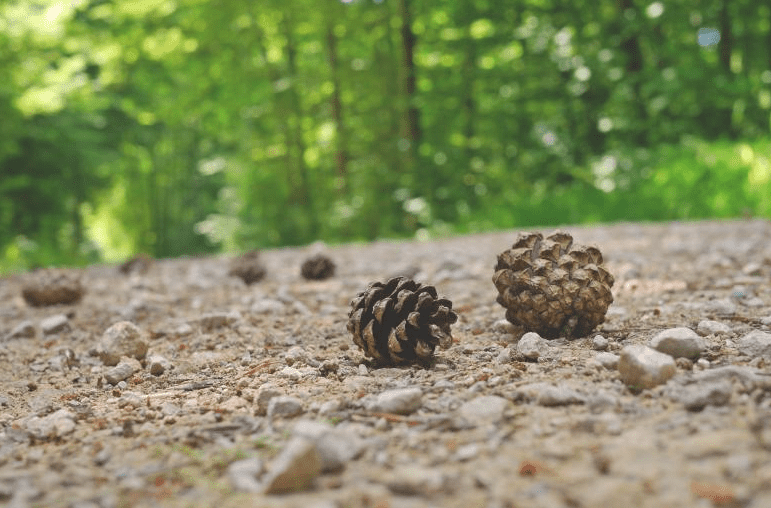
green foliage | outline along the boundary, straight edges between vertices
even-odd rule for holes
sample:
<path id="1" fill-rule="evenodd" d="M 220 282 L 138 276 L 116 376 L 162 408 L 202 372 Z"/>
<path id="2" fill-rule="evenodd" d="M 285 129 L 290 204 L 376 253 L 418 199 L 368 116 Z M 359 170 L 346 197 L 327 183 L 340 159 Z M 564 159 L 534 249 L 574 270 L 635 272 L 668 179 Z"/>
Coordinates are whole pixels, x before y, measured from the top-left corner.
<path id="1" fill-rule="evenodd" d="M 768 142 L 771 107 L 771 8 L 748 0 L 707 0 L 697 4 L 629 1 L 599 2 L 470 0 L 430 2 L 423 0 L 278 0 L 217 2 L 142 0 L 11 0 L 0 5 L 0 246 L 0 270 L 119 259 L 138 251 L 165 256 L 305 243 L 318 239 L 337 242 L 399 236 L 427 236 L 505 227 L 622 220 L 663 220 L 755 214 L 769 216 Z M 721 41 L 700 46 L 699 29 L 719 29 Z"/>

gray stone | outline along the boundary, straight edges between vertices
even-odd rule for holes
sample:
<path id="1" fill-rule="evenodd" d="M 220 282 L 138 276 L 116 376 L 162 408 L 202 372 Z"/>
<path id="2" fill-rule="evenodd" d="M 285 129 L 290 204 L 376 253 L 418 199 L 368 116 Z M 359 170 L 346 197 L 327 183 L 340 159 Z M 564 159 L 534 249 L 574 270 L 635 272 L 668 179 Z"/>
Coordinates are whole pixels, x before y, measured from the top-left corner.
<path id="1" fill-rule="evenodd" d="M 282 392 L 278 390 L 276 386 L 270 383 L 266 383 L 259 388 L 256 400 L 257 406 L 256 414 L 261 416 L 267 414 L 269 403 L 272 398 L 282 395 Z"/>
<path id="2" fill-rule="evenodd" d="M 258 480 L 259 475 L 263 472 L 263 462 L 258 458 L 254 457 L 232 462 L 227 469 L 227 475 L 232 486 L 239 491 L 257 493 L 262 491 L 262 486 Z"/>
<path id="3" fill-rule="evenodd" d="M 598 335 L 593 338 L 592 343 L 592 348 L 598 351 L 603 351 L 607 350 L 609 343 L 608 339 L 600 335 Z"/>
<path id="4" fill-rule="evenodd" d="M 15 327 L 6 335 L 5 340 L 19 338 L 31 338 L 35 336 L 35 327 L 31 321 L 24 321 Z"/>
<path id="5" fill-rule="evenodd" d="M 148 350 L 148 346 L 140 329 L 132 323 L 127 321 L 121 321 L 114 324 L 107 329 L 102 337 L 100 355 L 101 360 L 105 365 L 112 366 L 117 365 L 122 355 L 135 358 L 139 360 L 144 358 Z"/>
<path id="6" fill-rule="evenodd" d="M 407 415 L 410 414 L 422 406 L 422 392 L 420 388 L 404 388 L 391 390 L 380 393 L 369 406 L 370 411 Z"/>
<path id="7" fill-rule="evenodd" d="M 304 411 L 303 405 L 301 400 L 295 397 L 287 396 L 276 396 L 271 398 L 269 404 L 268 403 L 267 415 L 270 419 L 278 417 L 289 418 L 299 415 Z"/>
<path id="8" fill-rule="evenodd" d="M 355 434 L 342 428 L 336 428 L 323 423 L 306 420 L 301 420 L 294 425 L 293 436 L 309 439 L 315 444 L 321 463 L 321 472 L 336 472 L 342 470 L 348 462 L 360 455 L 364 449 L 364 441 Z"/>
<path id="9" fill-rule="evenodd" d="M 195 320 L 202 330 L 207 332 L 215 330 L 219 328 L 227 327 L 231 326 L 241 319 L 241 314 L 237 311 L 232 311 L 227 313 L 222 312 L 206 314 Z"/>
<path id="10" fill-rule="evenodd" d="M 534 332 L 528 332 L 522 336 L 517 345 L 517 351 L 525 358 L 531 360 L 535 360 L 543 356 L 547 353 L 549 347 L 545 340 L 541 336 Z"/>
<path id="11" fill-rule="evenodd" d="M 76 426 L 74 413 L 66 409 L 61 409 L 45 417 L 33 416 L 26 421 L 25 427 L 28 433 L 33 437 L 37 439 L 52 439 L 61 437 L 74 431 Z"/>
<path id="12" fill-rule="evenodd" d="M 691 359 L 696 359 L 704 351 L 705 347 L 704 341 L 691 329 L 683 327 L 678 327 L 661 331 L 651 339 L 650 346 L 660 352 L 665 353 L 674 358 L 684 357 Z"/>
<path id="13" fill-rule="evenodd" d="M 732 384 L 728 381 L 724 380 L 705 384 L 696 384 L 683 387 L 675 398 L 684 405 L 685 408 L 691 411 L 700 411 L 708 405 L 719 406 L 725 405 L 729 402 L 732 391 Z"/>
<path id="14" fill-rule="evenodd" d="M 642 345 L 631 345 L 624 348 L 621 352 L 618 367 L 621 379 L 632 391 L 638 391 L 665 383 L 676 374 L 676 365 L 673 357 Z"/>
<path id="15" fill-rule="evenodd" d="M 42 319 L 40 322 L 40 327 L 44 335 L 52 334 L 68 330 L 69 328 L 69 318 L 64 314 L 58 314 Z"/>
<path id="16" fill-rule="evenodd" d="M 619 356 L 613 353 L 607 352 L 600 352 L 594 357 L 605 369 L 613 370 L 617 368 L 619 360 Z"/>
<path id="17" fill-rule="evenodd" d="M 503 417 L 505 410 L 509 403 L 506 399 L 496 396 L 479 396 L 464 403 L 458 408 L 458 413 L 463 419 L 472 424 L 480 425 L 499 422 Z"/>
<path id="18" fill-rule="evenodd" d="M 512 358 L 512 350 L 509 346 L 501 350 L 498 354 L 495 359 L 495 363 L 500 365 L 501 364 L 505 364 L 510 362 Z"/>
<path id="19" fill-rule="evenodd" d="M 698 323 L 696 331 L 699 335 L 704 336 L 716 334 L 723 334 L 730 333 L 730 327 L 727 325 L 718 321 L 708 320 L 703 320 Z"/>
<path id="20" fill-rule="evenodd" d="M 729 299 L 718 299 L 706 303 L 704 307 L 706 311 L 718 314 L 729 315 L 734 315 L 737 311 L 737 306 L 734 302 Z"/>
<path id="21" fill-rule="evenodd" d="M 275 460 L 265 477 L 263 484 L 263 492 L 267 494 L 278 494 L 300 492 L 309 489 L 317 476 L 321 473 L 322 463 L 315 445 L 311 440 L 298 437 L 291 439 L 284 449 Z"/>
<path id="22" fill-rule="evenodd" d="M 127 379 L 134 374 L 137 370 L 139 370 L 133 362 L 126 361 L 122 361 L 117 365 L 104 373 L 104 377 L 107 382 L 113 385 Z"/>
<path id="23" fill-rule="evenodd" d="M 574 390 L 564 386 L 545 386 L 540 391 L 536 399 L 536 403 L 542 406 L 557 406 L 575 404 L 582 404 L 586 401 L 585 397 Z"/>
<path id="24" fill-rule="evenodd" d="M 757 330 L 753 330 L 741 338 L 737 343 L 737 347 L 740 352 L 749 356 L 771 356 L 771 334 L 769 333 Z"/>

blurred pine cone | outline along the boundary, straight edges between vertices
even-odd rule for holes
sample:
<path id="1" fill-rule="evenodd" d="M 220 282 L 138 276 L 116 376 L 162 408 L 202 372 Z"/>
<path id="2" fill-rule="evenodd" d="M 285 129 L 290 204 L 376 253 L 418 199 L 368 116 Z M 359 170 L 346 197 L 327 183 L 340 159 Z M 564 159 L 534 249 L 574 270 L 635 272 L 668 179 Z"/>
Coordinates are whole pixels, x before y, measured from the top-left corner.
<path id="1" fill-rule="evenodd" d="M 336 265 L 329 257 L 319 254 L 305 260 L 301 267 L 301 274 L 305 279 L 314 280 L 322 280 L 334 276 Z"/>
<path id="2" fill-rule="evenodd" d="M 22 295 L 27 304 L 34 307 L 39 307 L 60 304 L 73 304 L 80 301 L 85 292 L 77 273 L 70 273 L 60 270 L 50 269 L 36 272 L 22 290 Z"/>
<path id="3" fill-rule="evenodd" d="M 392 363 L 397 364 L 417 361 L 424 363 L 430 360 L 437 345 L 447 349 L 452 343 L 450 326 L 457 321 L 457 314 L 452 311 L 452 304 L 448 299 L 438 298 L 435 287 L 421 284 L 404 277 L 395 277 L 385 283 L 375 282 L 351 301 L 351 310 L 347 327 L 348 331 L 352 333 L 354 342 L 369 356 L 384 364 Z"/>
<path id="4" fill-rule="evenodd" d="M 604 268 L 602 255 L 597 247 L 574 245 L 572 235 L 558 231 L 544 239 L 542 233 L 520 233 L 511 249 L 505 251 L 499 255 L 493 280 L 499 294 L 497 302 L 506 308 L 506 319 L 515 325 L 522 327 L 527 331 L 533 331 L 546 338 L 587 336 L 597 325 L 603 322 L 607 309 L 613 301 L 611 290 L 615 278 Z"/>
<path id="5" fill-rule="evenodd" d="M 144 274 L 148 271 L 154 260 L 149 255 L 142 253 L 140 253 L 127 260 L 119 266 L 119 271 L 123 274 L 129 274 L 135 272 Z"/>
<path id="6" fill-rule="evenodd" d="M 266 274 L 266 270 L 259 259 L 259 251 L 252 250 L 234 259 L 231 264 L 228 274 L 232 276 L 236 276 L 240 278 L 248 285 L 262 280 Z"/>

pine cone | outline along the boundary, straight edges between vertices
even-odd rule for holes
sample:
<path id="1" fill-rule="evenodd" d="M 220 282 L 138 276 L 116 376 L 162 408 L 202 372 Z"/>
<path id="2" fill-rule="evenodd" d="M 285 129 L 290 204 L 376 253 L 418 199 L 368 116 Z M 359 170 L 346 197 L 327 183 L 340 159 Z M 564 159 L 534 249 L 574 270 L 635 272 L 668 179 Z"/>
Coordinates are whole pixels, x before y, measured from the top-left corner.
<path id="1" fill-rule="evenodd" d="M 425 363 L 430 360 L 437 345 L 447 349 L 452 343 L 450 326 L 457 321 L 457 314 L 451 310 L 452 304 L 449 300 L 437 297 L 436 287 L 424 285 L 403 277 L 395 277 L 385 283 L 375 282 L 351 301 L 351 310 L 347 327 L 352 334 L 354 342 L 369 356 L 384 364 L 392 363 L 397 364 L 415 361 Z"/>
<path id="2" fill-rule="evenodd" d="M 228 275 L 235 276 L 241 278 L 248 286 L 263 279 L 266 273 L 266 270 L 259 260 L 259 251 L 253 250 L 242 255 L 231 262 L 231 266 Z"/>
<path id="3" fill-rule="evenodd" d="M 153 262 L 152 258 L 146 254 L 140 253 L 127 260 L 119 266 L 119 271 L 123 274 L 129 274 L 135 272 L 144 274 L 148 271 Z"/>
<path id="4" fill-rule="evenodd" d="M 333 276 L 336 268 L 335 264 L 329 257 L 319 254 L 305 260 L 301 267 L 301 274 L 305 279 L 314 280 L 322 280 Z"/>
<path id="5" fill-rule="evenodd" d="M 53 270 L 44 270 L 36 273 L 31 281 L 22 288 L 22 296 L 29 306 L 38 307 L 60 304 L 73 304 L 80 301 L 85 292 L 78 275 L 74 273 L 69 273 L 64 271 L 51 269 Z"/>
<path id="6" fill-rule="evenodd" d="M 506 308 L 506 319 L 516 325 L 537 333 L 546 338 L 587 336 L 597 325 L 603 322 L 607 309 L 613 301 L 611 290 L 615 278 L 602 266 L 603 259 L 598 247 L 573 245 L 573 237 L 567 233 L 558 231 L 544 239 L 542 233 L 520 233 L 512 248 L 499 254 L 493 281 L 499 293 L 497 302 Z"/>

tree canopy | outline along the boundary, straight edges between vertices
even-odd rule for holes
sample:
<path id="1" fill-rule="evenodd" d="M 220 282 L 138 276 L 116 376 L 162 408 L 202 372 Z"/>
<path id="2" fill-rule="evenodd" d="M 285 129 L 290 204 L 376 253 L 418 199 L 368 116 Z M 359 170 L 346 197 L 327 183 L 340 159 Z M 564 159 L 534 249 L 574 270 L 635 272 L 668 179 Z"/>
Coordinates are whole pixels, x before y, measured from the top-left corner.
<path id="1" fill-rule="evenodd" d="M 427 236 L 500 227 L 619 220 L 653 220 L 757 214 L 771 216 L 771 7 L 748 0 L 653 1 L 477 0 L 277 0 L 212 2 L 201 0 L 8 0 L 0 9 L 0 269 L 115 259 L 140 251 L 166 256 L 311 242 L 363 240 L 386 236 Z"/>

